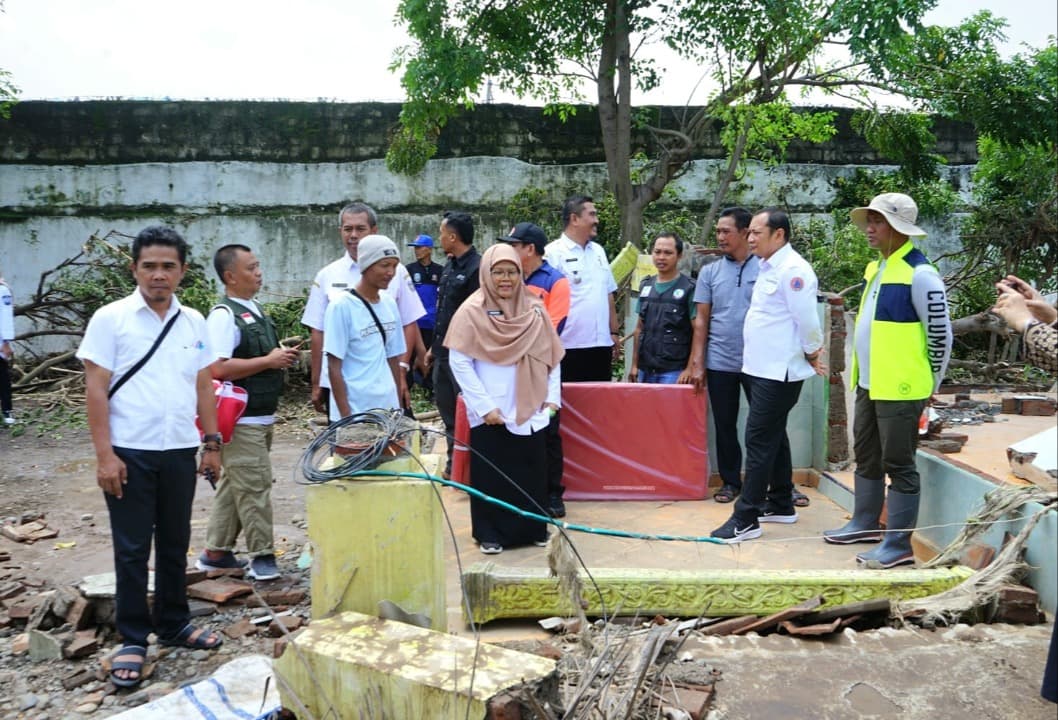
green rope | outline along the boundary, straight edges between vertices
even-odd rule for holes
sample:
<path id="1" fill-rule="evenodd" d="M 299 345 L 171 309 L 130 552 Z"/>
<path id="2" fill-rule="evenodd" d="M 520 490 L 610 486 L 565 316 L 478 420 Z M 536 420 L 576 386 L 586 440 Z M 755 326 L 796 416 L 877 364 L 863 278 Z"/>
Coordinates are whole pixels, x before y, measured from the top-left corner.
<path id="1" fill-rule="evenodd" d="M 557 520 L 551 517 L 528 511 L 488 495 L 472 487 L 453 481 L 423 473 L 402 472 L 375 470 L 366 470 L 349 473 L 346 477 L 397 477 L 423 479 L 457 489 L 480 499 L 498 506 L 523 517 L 553 525 L 561 529 L 605 536 L 645 540 L 689 542 L 727 545 L 722 540 L 708 536 L 698 536 L 642 533 L 606 528 L 598 528 Z"/>

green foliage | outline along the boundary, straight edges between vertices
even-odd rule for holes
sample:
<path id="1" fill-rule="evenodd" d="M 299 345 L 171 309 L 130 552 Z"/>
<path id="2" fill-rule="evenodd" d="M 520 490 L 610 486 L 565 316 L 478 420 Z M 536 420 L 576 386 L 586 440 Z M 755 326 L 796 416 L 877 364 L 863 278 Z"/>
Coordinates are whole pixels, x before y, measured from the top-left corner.
<path id="1" fill-rule="evenodd" d="M 864 235 L 848 221 L 848 211 L 844 209 L 833 212 L 830 218 L 813 217 L 806 222 L 798 223 L 792 228 L 793 245 L 811 265 L 816 273 L 821 291 L 837 293 L 859 284 L 862 280 L 864 269 L 869 262 L 877 259 L 877 252 L 869 247 Z M 858 307 L 861 291 L 855 290 L 845 296 L 846 308 L 854 310 Z"/>
<path id="2" fill-rule="evenodd" d="M 10 116 L 11 109 L 17 100 L 19 89 L 13 82 L 11 73 L 7 71 L 0 69 L 0 118 L 7 120 Z"/>
<path id="3" fill-rule="evenodd" d="M 979 138 L 979 161 L 974 173 L 974 210 L 964 226 L 963 243 L 968 253 L 989 264 L 995 278 L 1011 272 L 1026 280 L 1037 282 L 1042 291 L 1056 290 L 1055 270 L 1058 266 L 1058 154 L 1054 143 L 1010 145 L 988 136 Z"/>
<path id="4" fill-rule="evenodd" d="M 264 312 L 275 322 L 279 339 L 283 339 L 297 336 L 305 338 L 307 347 L 307 331 L 301 320 L 307 299 L 307 295 L 287 299 L 283 301 L 274 303 L 263 303 Z"/>
<path id="5" fill-rule="evenodd" d="M 812 143 L 824 143 L 837 133 L 833 123 L 836 113 L 832 111 L 811 111 L 794 109 L 785 98 L 767 103 L 734 105 L 721 109 L 716 115 L 724 122 L 720 137 L 725 148 L 730 152 L 734 150 L 741 131 L 748 120 L 749 130 L 745 143 L 744 156 L 762 161 L 768 165 L 776 165 L 783 162 L 788 145 L 794 139 Z"/>
<path id="6" fill-rule="evenodd" d="M 932 131 L 932 118 L 927 115 L 915 113 L 873 111 L 854 113 L 851 122 L 853 130 L 862 135 L 872 147 L 886 158 L 900 164 L 900 174 L 907 183 L 920 183 L 934 179 L 939 165 L 945 162 L 944 157 L 930 151 L 936 146 L 936 138 Z"/>

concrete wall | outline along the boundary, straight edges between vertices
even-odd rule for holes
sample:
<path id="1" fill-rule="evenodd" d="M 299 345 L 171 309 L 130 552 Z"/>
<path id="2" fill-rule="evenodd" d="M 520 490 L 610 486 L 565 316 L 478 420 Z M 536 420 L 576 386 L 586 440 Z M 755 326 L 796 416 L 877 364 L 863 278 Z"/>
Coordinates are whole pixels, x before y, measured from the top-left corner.
<path id="1" fill-rule="evenodd" d="M 486 105 L 452 123 L 442 136 L 438 156 L 415 178 L 391 174 L 384 165 L 385 141 L 396 120 L 400 105 L 225 102 L 29 102 L 16 105 L 10 121 L 0 123 L 0 267 L 19 298 L 34 289 L 40 272 L 75 254 L 91 233 L 121 232 L 132 236 L 147 224 L 164 223 L 177 227 L 192 244 L 194 256 L 206 260 L 218 246 L 235 241 L 253 246 L 262 260 L 265 276 L 262 300 L 274 301 L 304 293 L 317 269 L 341 254 L 335 212 L 350 199 L 364 199 L 381 212 L 380 230 L 402 244 L 423 231 L 435 235 L 442 210 L 460 208 L 475 213 L 480 247 L 485 247 L 520 218 L 507 217 L 506 206 L 522 188 L 549 188 L 556 210 L 570 187 L 602 193 L 607 178 L 595 112 L 585 107 L 566 125 L 532 107 Z M 839 117 L 840 136 L 825 145 L 791 145 L 788 164 L 776 167 L 753 165 L 729 198 L 753 208 L 782 200 L 798 213 L 825 213 L 834 199 L 834 179 L 852 174 L 857 167 L 884 167 L 874 151 L 848 129 L 848 112 Z M 704 211 L 725 161 L 714 131 L 676 186 L 688 207 Z M 965 193 L 976 154 L 973 133 L 967 126 L 940 123 L 938 151 L 948 157 L 951 182 Z M 675 108 L 653 108 L 657 122 L 670 123 Z M 955 240 L 950 228 L 938 228 L 937 238 L 945 247 Z M 650 139 L 642 136 L 637 145 L 649 151 Z"/>

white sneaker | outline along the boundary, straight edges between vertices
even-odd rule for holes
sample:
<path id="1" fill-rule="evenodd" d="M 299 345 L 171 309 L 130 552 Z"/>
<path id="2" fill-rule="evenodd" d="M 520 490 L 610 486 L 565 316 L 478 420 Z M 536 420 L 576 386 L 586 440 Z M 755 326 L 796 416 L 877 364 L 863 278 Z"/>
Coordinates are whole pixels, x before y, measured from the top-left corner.
<path id="1" fill-rule="evenodd" d="M 15 418 L 9 413 L 5 413 L 3 418 L 4 424 L 9 425 L 13 425 L 17 422 Z"/>

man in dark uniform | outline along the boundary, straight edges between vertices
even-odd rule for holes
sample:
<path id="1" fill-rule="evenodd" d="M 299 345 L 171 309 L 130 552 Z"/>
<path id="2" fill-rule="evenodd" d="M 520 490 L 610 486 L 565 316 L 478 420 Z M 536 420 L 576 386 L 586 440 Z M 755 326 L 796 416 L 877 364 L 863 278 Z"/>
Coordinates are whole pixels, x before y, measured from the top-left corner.
<path id="1" fill-rule="evenodd" d="M 442 274 L 438 291 L 437 313 L 435 320 L 433 344 L 427 355 L 427 364 L 433 366 L 433 378 L 435 399 L 448 439 L 448 445 L 444 476 L 449 479 L 451 471 L 455 424 L 456 398 L 460 390 L 449 367 L 449 351 L 443 344 L 450 321 L 459 307 L 479 286 L 480 255 L 473 245 L 474 226 L 472 217 L 468 213 L 450 211 L 445 213 L 440 225 L 439 235 L 442 249 L 450 257 Z"/>
<path id="2" fill-rule="evenodd" d="M 408 245 L 413 248 L 416 260 L 405 266 L 427 314 L 417 320 L 424 347 L 429 349 L 432 345 L 436 316 L 439 284 L 444 267 L 432 261 L 433 240 L 429 235 L 421 234 Z M 424 358 L 413 351 L 411 358 L 411 368 L 407 369 L 409 387 L 415 382 L 427 390 L 431 399 L 433 395 L 433 383 L 429 373 L 419 373 L 416 365 L 424 366 Z"/>

